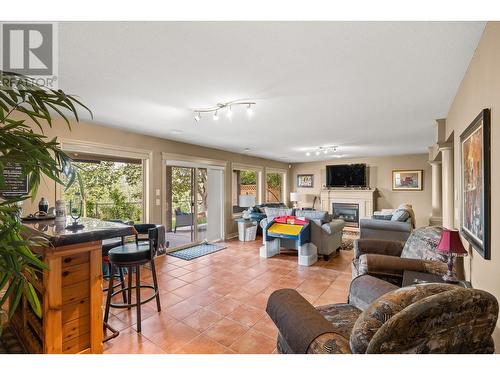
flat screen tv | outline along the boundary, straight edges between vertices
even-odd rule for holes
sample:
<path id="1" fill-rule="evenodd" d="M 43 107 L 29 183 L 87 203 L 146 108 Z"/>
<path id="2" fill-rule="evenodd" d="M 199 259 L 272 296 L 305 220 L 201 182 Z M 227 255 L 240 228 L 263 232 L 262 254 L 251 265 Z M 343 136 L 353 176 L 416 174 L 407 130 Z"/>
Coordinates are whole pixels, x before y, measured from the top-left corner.
<path id="1" fill-rule="evenodd" d="M 326 182 L 328 187 L 366 187 L 367 183 L 366 164 L 347 164 L 343 165 L 330 165 L 326 167 Z"/>

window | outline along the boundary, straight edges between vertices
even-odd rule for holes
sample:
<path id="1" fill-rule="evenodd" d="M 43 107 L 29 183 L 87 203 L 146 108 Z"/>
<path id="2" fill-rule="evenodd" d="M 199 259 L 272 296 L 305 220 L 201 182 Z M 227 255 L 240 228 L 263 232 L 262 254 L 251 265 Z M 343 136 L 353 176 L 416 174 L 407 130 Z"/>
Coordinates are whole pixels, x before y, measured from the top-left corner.
<path id="1" fill-rule="evenodd" d="M 255 197 L 256 204 L 259 201 L 258 196 L 258 173 L 256 170 L 240 169 L 234 169 L 232 173 L 232 198 L 233 214 L 238 214 L 242 212 L 248 208 L 246 207 L 239 207 L 239 197 L 242 195 L 251 195 Z"/>
<path id="2" fill-rule="evenodd" d="M 284 173 L 278 172 L 267 172 L 266 175 L 266 193 L 265 198 L 267 203 L 280 203 L 280 202 L 284 203 Z"/>
<path id="3" fill-rule="evenodd" d="M 136 223 L 143 221 L 143 168 L 141 160 L 108 157 L 97 155 L 85 155 L 69 153 L 72 157 L 75 165 L 79 168 L 84 190 L 84 197 L 81 216 L 105 220 L 130 220 Z M 62 198 L 68 206 L 70 201 L 78 200 L 79 186 L 77 182 L 67 191 L 62 192 Z M 69 212 L 69 205 L 66 210 Z"/>

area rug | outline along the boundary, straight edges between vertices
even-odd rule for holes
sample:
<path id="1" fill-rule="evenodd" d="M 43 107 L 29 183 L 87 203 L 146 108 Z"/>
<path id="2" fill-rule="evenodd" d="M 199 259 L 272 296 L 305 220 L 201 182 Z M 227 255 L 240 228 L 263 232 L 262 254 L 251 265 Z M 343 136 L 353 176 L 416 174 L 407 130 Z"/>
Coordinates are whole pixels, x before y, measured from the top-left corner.
<path id="1" fill-rule="evenodd" d="M 185 260 L 190 260 L 222 250 L 227 246 L 220 244 L 201 243 L 203 244 L 194 245 L 190 247 L 180 250 L 168 253 L 168 255 Z"/>
<path id="2" fill-rule="evenodd" d="M 342 236 L 342 241 L 341 250 L 348 251 L 349 251 L 353 250 L 353 246 L 354 240 L 359 238 L 359 233 L 351 231 L 343 231 Z"/>

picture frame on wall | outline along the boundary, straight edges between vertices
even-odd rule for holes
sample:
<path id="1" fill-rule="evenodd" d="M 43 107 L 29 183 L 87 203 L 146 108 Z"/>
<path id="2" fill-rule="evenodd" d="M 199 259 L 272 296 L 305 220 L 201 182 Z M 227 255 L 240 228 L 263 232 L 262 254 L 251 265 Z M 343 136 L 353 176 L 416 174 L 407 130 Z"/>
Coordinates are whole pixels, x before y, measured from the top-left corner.
<path id="1" fill-rule="evenodd" d="M 392 191 L 423 191 L 423 170 L 392 170 Z"/>
<path id="2" fill-rule="evenodd" d="M 314 175 L 312 174 L 298 174 L 297 177 L 297 187 L 302 188 L 313 188 L 314 186 Z"/>
<path id="3" fill-rule="evenodd" d="M 484 109 L 464 131 L 460 136 L 461 172 L 461 195 L 462 205 L 460 232 L 463 236 L 481 256 L 487 260 L 491 259 L 490 246 L 490 211 L 490 133 L 491 129 L 489 109 Z"/>

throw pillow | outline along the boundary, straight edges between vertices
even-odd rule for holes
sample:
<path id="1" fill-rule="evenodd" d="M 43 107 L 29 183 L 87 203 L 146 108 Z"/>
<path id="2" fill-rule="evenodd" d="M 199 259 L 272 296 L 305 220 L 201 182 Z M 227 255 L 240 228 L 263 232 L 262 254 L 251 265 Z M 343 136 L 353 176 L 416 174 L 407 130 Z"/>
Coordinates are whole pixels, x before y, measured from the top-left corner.
<path id="1" fill-rule="evenodd" d="M 410 218 L 410 214 L 407 209 L 403 209 L 397 208 L 399 209 L 396 209 L 392 216 L 391 221 L 398 221 L 403 222 L 407 220 Z"/>
<path id="2" fill-rule="evenodd" d="M 316 220 L 320 222 L 319 226 L 320 225 L 324 223 L 329 221 L 329 216 L 328 212 L 324 211 L 308 210 L 296 210 L 295 216 L 300 217 L 304 217 L 307 219 L 312 220 Z"/>
<path id="3" fill-rule="evenodd" d="M 277 216 L 289 216 L 293 214 L 293 209 L 276 208 L 266 207 L 265 208 L 265 213 L 269 222 Z"/>
<path id="4" fill-rule="evenodd" d="M 428 260 L 437 260 L 447 263 L 447 256 L 436 251 L 437 246 L 440 240 L 442 231 L 442 227 L 436 226 L 427 226 L 429 227 L 424 227 L 414 230 L 406 242 L 401 254 L 401 258 L 408 258 Z"/>

